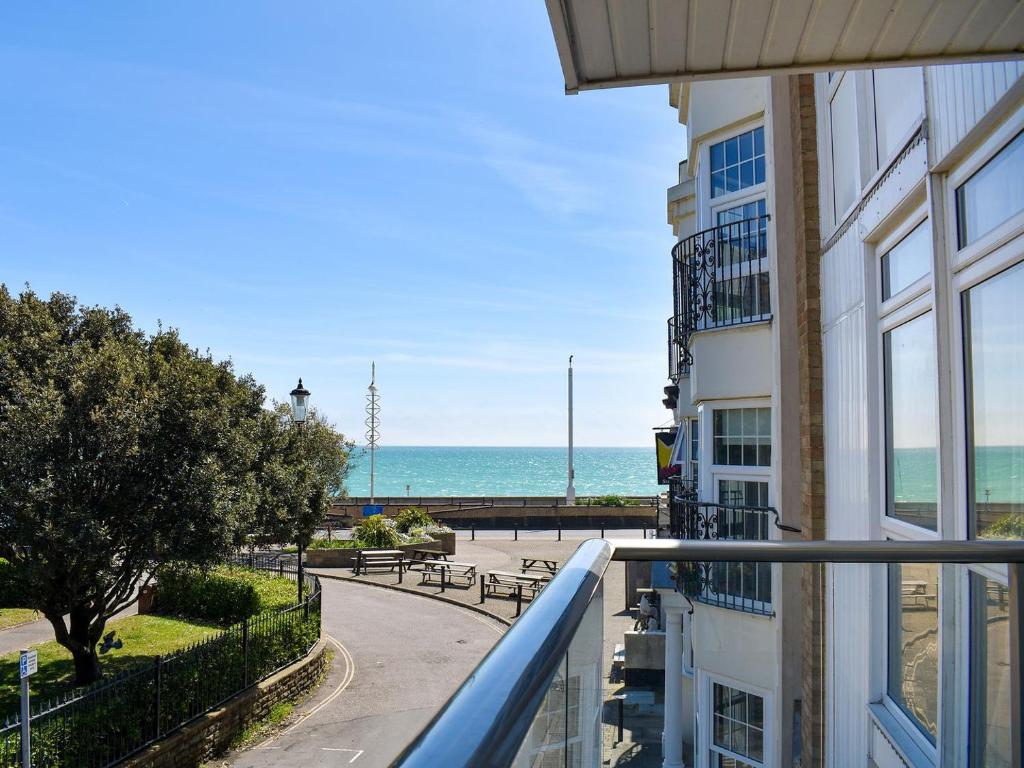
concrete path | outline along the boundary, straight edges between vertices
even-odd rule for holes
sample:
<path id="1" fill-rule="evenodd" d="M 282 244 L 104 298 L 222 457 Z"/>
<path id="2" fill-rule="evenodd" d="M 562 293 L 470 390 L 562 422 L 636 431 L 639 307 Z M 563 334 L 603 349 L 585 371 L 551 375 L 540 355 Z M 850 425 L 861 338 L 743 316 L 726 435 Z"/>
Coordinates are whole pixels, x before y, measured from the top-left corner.
<path id="1" fill-rule="evenodd" d="M 425 598 L 373 587 L 324 579 L 323 584 L 323 627 L 335 653 L 331 673 L 325 682 L 297 713 L 299 718 L 271 740 L 215 761 L 219 765 L 253 768 L 268 766 L 352 766 L 356 768 L 385 768 L 432 717 L 500 637 L 505 627 L 472 611 Z"/>

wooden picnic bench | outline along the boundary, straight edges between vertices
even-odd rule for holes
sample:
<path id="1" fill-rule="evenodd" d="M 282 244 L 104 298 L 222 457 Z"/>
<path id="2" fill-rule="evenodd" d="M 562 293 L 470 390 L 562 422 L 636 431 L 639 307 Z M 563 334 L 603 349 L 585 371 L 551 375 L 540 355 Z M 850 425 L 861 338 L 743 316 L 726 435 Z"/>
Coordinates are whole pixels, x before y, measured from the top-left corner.
<path id="1" fill-rule="evenodd" d="M 427 561 L 421 561 L 420 565 L 424 568 L 421 575 L 421 584 L 434 580 L 440 581 L 443 574 L 447 583 L 451 583 L 456 580 L 468 587 L 476 583 L 477 569 L 476 564 L 457 562 L 439 559 Z"/>
<path id="2" fill-rule="evenodd" d="M 524 596 L 531 598 L 535 596 L 547 581 L 540 576 L 528 574 L 502 571 L 489 571 L 487 575 L 486 588 L 488 594 L 506 594 L 510 596 L 515 595 L 521 589 Z"/>
<path id="3" fill-rule="evenodd" d="M 386 568 L 392 571 L 397 567 L 400 577 L 403 572 L 405 564 L 404 552 L 400 550 L 360 550 L 357 555 L 354 574 L 366 573 L 370 568 Z"/>
<path id="4" fill-rule="evenodd" d="M 411 571 L 423 568 L 428 564 L 435 561 L 448 561 L 448 555 L 443 552 L 433 550 L 421 549 L 414 549 L 409 554 L 411 555 L 406 564 L 406 568 Z"/>
<path id="5" fill-rule="evenodd" d="M 542 572 L 546 572 L 552 576 L 556 574 L 558 567 L 558 561 L 536 558 L 521 557 L 522 564 L 521 568 L 524 573 L 529 571 Z"/>

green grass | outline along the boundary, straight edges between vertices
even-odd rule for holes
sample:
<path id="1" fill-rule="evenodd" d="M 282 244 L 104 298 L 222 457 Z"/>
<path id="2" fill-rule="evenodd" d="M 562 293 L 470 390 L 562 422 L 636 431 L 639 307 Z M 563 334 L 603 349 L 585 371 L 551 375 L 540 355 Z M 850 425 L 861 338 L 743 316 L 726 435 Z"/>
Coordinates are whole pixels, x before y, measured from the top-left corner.
<path id="1" fill-rule="evenodd" d="M 216 626 L 156 615 L 137 615 L 109 621 L 105 633 L 116 629 L 116 637 L 123 642 L 123 647 L 101 655 L 100 660 L 105 676 L 161 655 L 169 653 L 215 634 L 221 629 Z M 70 653 L 55 641 L 48 641 L 32 647 L 38 651 L 39 671 L 29 679 L 32 697 L 53 697 L 72 689 L 73 667 Z M 17 710 L 19 697 L 19 654 L 15 652 L 0 656 L 0 718 Z"/>
<path id="2" fill-rule="evenodd" d="M 0 608 L 0 630 L 6 629 L 15 626 L 44 617 L 33 609 L 19 608 Z"/>

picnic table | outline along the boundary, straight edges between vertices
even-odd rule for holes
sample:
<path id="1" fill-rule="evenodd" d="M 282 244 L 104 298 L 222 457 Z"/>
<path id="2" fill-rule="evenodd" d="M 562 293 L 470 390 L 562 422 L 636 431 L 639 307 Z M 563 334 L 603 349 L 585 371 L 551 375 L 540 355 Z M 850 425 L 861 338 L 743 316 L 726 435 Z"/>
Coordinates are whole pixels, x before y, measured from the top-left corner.
<path id="1" fill-rule="evenodd" d="M 360 550 L 357 555 L 354 574 L 366 573 L 369 568 L 387 568 L 393 571 L 397 566 L 400 578 L 405 564 L 405 553 L 401 550 Z"/>
<path id="2" fill-rule="evenodd" d="M 531 570 L 538 571 L 545 571 L 553 576 L 557 571 L 559 561 L 546 559 L 522 557 L 522 570 L 524 573 Z"/>
<path id="3" fill-rule="evenodd" d="M 524 596 L 534 597 L 550 578 L 539 575 L 523 573 L 517 573 L 502 571 L 489 571 L 487 575 L 486 588 L 487 594 L 499 594 L 503 592 L 511 596 L 521 589 Z"/>
<path id="4" fill-rule="evenodd" d="M 434 550 L 424 549 L 414 549 L 409 554 L 411 555 L 406 567 L 410 570 L 423 567 L 427 564 L 436 561 L 448 561 L 448 556 L 446 553 Z"/>
<path id="5" fill-rule="evenodd" d="M 452 583 L 453 579 L 461 582 L 468 587 L 475 584 L 477 575 L 476 564 L 465 563 L 450 561 L 445 558 L 419 561 L 423 569 L 421 579 L 422 583 L 427 583 L 436 579 L 440 581 L 443 577 L 448 583 Z"/>

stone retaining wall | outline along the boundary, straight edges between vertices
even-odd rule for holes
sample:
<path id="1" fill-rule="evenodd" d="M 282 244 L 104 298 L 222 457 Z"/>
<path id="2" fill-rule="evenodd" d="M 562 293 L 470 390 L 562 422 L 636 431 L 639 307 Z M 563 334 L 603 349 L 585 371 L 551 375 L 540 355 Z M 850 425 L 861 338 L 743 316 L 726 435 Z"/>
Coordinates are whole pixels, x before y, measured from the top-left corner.
<path id="1" fill-rule="evenodd" d="M 194 768 L 226 751 L 234 739 L 249 725 L 268 716 L 272 706 L 281 702 L 292 700 L 309 690 L 321 677 L 327 665 L 326 641 L 322 638 L 307 656 L 237 695 L 220 707 L 173 731 L 138 755 L 119 764 L 125 768 Z"/>

